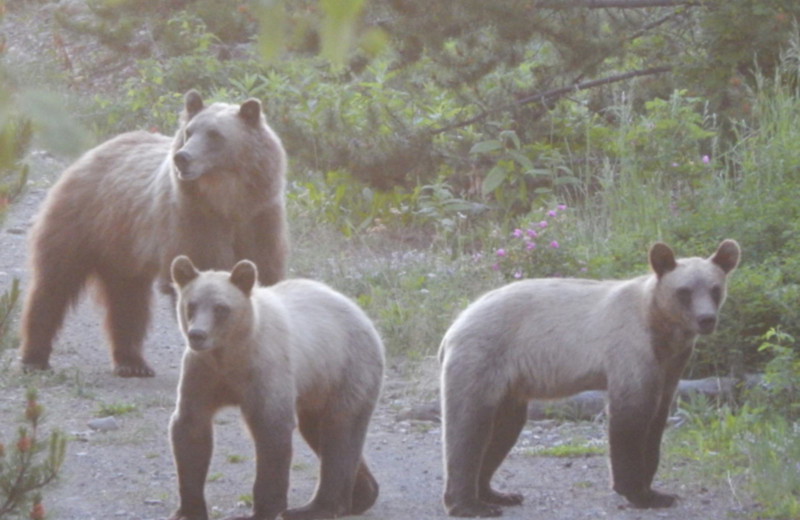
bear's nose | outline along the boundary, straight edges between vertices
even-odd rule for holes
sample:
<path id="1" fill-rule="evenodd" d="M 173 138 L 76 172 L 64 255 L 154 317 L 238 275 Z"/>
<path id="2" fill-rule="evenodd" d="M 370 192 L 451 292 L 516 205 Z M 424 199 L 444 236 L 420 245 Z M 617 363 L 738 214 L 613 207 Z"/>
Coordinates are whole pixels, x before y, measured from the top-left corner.
<path id="1" fill-rule="evenodd" d="M 185 151 L 180 151 L 174 154 L 173 159 L 175 165 L 178 170 L 183 173 L 186 173 L 188 170 L 191 157 L 189 153 Z"/>
<path id="2" fill-rule="evenodd" d="M 700 334 L 711 334 L 714 330 L 716 326 L 716 316 L 712 315 L 707 315 L 703 316 L 700 316 L 697 321 Z"/>

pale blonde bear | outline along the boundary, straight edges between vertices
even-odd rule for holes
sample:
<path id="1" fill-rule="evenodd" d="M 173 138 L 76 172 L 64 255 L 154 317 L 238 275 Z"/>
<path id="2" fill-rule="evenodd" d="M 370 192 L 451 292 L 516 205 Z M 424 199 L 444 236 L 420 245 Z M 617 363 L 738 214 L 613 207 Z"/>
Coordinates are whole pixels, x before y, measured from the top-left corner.
<path id="1" fill-rule="evenodd" d="M 21 360 L 25 369 L 48 369 L 54 339 L 70 305 L 75 303 L 89 280 L 94 281 L 106 312 L 106 325 L 115 374 L 125 377 L 146 377 L 155 375 L 143 356 L 143 341 L 149 325 L 153 280 L 158 276 L 162 288 L 168 288 L 170 262 L 179 254 L 190 255 L 201 269 L 223 269 L 246 257 L 257 264 L 262 284 L 271 284 L 283 279 L 288 251 L 288 235 L 284 205 L 286 157 L 280 139 L 268 125 L 258 99 L 250 99 L 239 105 L 218 102 L 206 106 L 197 91 L 188 91 L 178 130 L 173 137 L 142 131 L 124 133 L 88 151 L 64 172 L 47 195 L 30 233 L 30 281 L 21 318 Z"/>
<path id="2" fill-rule="evenodd" d="M 207 520 L 204 486 L 212 452 L 212 420 L 219 407 L 238 405 L 254 441 L 256 454 L 256 476 L 253 488 L 253 513 L 250 519 L 270 520 L 282 513 L 283 519 L 304 520 L 361 514 L 373 505 L 380 489 L 362 456 L 367 428 L 381 390 L 384 364 L 383 344 L 373 324 L 355 303 L 322 283 L 302 279 L 286 280 L 270 287 L 258 287 L 256 266 L 246 259 L 237 263 L 231 273 L 219 271 L 198 271 L 187 256 L 179 256 L 172 264 L 172 277 L 179 292 L 178 309 L 180 326 L 186 341 L 176 407 L 169 426 L 178 477 L 180 504 L 173 520 Z M 292 447 L 292 435 L 295 425 L 320 459 L 320 474 L 314 497 L 303 507 L 286 510 Z"/>
<path id="3" fill-rule="evenodd" d="M 521 504 L 522 494 L 497 492 L 490 485 L 491 478 L 514 444 L 525 422 L 528 400 L 559 398 L 587 390 L 608 390 L 609 440 L 613 488 L 638 508 L 670 507 L 677 497 L 653 490 L 651 486 L 658 466 L 661 439 L 675 391 L 698 335 L 713 333 L 726 293 L 726 277 L 737 267 L 741 250 L 734 240 L 724 240 L 710 259 L 690 258 L 676 260 L 671 248 L 660 242 L 651 247 L 648 257 L 653 273 L 628 280 L 608 281 L 551 278 L 519 281 L 489 292 L 467 307 L 447 331 L 440 348 L 445 477 L 444 504 L 448 515 L 466 517 L 500 516 L 501 506 Z"/>

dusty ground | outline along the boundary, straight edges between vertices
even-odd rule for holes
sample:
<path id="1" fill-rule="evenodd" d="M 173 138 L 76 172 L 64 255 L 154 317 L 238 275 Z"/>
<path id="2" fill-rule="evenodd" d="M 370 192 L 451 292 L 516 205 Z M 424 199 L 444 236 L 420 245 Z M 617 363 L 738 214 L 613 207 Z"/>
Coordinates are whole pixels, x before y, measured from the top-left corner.
<path id="1" fill-rule="evenodd" d="M 120 379 L 111 375 L 100 310 L 87 297 L 69 317 L 51 357 L 54 373 L 28 376 L 19 373 L 14 350 L 0 352 L 0 439 L 10 439 L 23 407 L 24 388 L 30 384 L 39 388 L 40 401 L 46 408 L 45 427 L 63 429 L 71 437 L 59 482 L 44 492 L 44 503 L 51 519 L 67 520 L 167 518 L 177 505 L 175 473 L 166 432 L 174 401 L 182 344 L 168 300 L 158 295 L 154 320 L 147 342 L 147 357 L 158 373 L 154 379 Z M 524 506 L 506 509 L 505 518 L 580 519 L 726 519 L 740 515 L 744 510 L 727 486 L 696 482 L 679 468 L 663 468 L 657 477 L 669 474 L 670 478 L 656 485 L 684 497 L 676 508 L 662 511 L 642 511 L 628 508 L 624 500 L 609 490 L 607 464 L 603 455 L 568 459 L 531 456 L 531 448 L 573 441 L 604 443 L 603 423 L 529 422 L 515 450 L 496 475 L 497 487 L 524 493 Z M 390 360 L 383 395 L 368 436 L 366 455 L 382 488 L 378 502 L 363 518 L 394 520 L 444 518 L 440 500 L 442 481 L 440 427 L 435 421 L 400 419 L 406 409 L 430 400 L 437 369 L 434 359 L 412 366 L 403 360 Z M 213 518 L 245 513 L 244 501 L 251 491 L 253 472 L 252 446 L 233 409 L 221 413 L 216 423 L 216 447 L 206 491 Z M 31 155 L 31 184 L 21 201 L 12 208 L 0 232 L 0 290 L 5 290 L 16 276 L 26 285 L 25 240 L 31 218 L 64 165 L 41 151 Z M 37 16 L 53 6 L 28 1 L 26 8 L 43 11 L 9 10 L 2 26 L 11 63 L 45 58 L 49 40 L 46 21 Z M 317 468 L 313 456 L 298 436 L 296 440 L 289 502 L 293 507 L 302 503 L 313 493 Z M 101 407 L 134 408 L 116 418 L 119 429 L 96 433 L 88 425 Z M 71 0 L 62 3 L 80 7 L 81 1 Z"/>
<path id="2" fill-rule="evenodd" d="M 0 430 L 7 439 L 23 406 L 24 388 L 31 383 L 39 388 L 40 400 L 47 410 L 45 426 L 59 428 L 70 435 L 66 460 L 58 483 L 45 492 L 45 503 L 51 518 L 61 520 L 87 520 L 104 518 L 143 519 L 167 518 L 176 505 L 176 481 L 166 430 L 174 402 L 182 344 L 168 300 L 159 296 L 152 329 L 147 340 L 147 356 L 159 373 L 154 379 L 123 379 L 112 376 L 99 310 L 88 297 L 68 318 L 51 359 L 55 373 L 23 376 L 16 365 L 16 351 L 4 351 L 0 368 Z M 573 441 L 604 443 L 603 423 L 561 423 L 546 421 L 529 423 L 513 453 L 499 471 L 496 482 L 500 488 L 524 492 L 525 505 L 505 510 L 507 518 L 583 519 L 728 519 L 742 510 L 729 490 L 682 479 L 680 470 L 668 472 L 675 477 L 658 483 L 659 487 L 678 493 L 684 498 L 674 510 L 642 511 L 628 508 L 624 500 L 608 490 L 608 467 L 603 455 L 569 459 L 530 456 L 531 448 Z M 390 360 L 384 392 L 369 433 L 366 454 L 382 487 L 378 503 L 363 517 L 392 520 L 445 517 L 440 502 L 442 479 L 440 428 L 437 422 L 418 420 L 399 420 L 404 411 L 431 398 L 426 392 L 435 376 L 435 361 L 431 360 L 411 370 L 403 360 Z M 252 444 L 240 425 L 235 409 L 221 413 L 216 424 L 216 449 L 206 490 L 215 518 L 244 511 L 241 498 L 250 493 L 253 476 Z M 11 210 L 0 233 L 0 289 L 6 289 L 13 276 L 25 281 L 25 236 L 31 218 L 47 190 L 33 186 Z M 295 439 L 290 504 L 300 505 L 312 494 L 316 476 L 316 461 L 299 437 Z M 103 406 L 122 408 L 132 404 L 136 410 L 117 416 L 118 430 L 95 433 L 87 424 Z M 40 155 L 33 167 L 50 179 L 59 165 Z"/>

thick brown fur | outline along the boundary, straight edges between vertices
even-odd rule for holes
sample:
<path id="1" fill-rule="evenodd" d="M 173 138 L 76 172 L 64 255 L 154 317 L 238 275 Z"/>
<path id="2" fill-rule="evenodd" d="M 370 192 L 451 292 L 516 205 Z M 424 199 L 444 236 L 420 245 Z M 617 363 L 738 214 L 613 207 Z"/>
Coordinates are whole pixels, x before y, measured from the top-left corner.
<path id="1" fill-rule="evenodd" d="M 661 439 L 677 384 L 699 334 L 710 334 L 716 327 L 718 312 L 725 298 L 726 276 L 737 267 L 741 250 L 734 240 L 724 240 L 712 257 L 676 260 L 670 248 L 662 243 L 655 244 L 648 253 L 653 273 L 629 280 L 603 281 L 572 279 L 534 279 L 516 282 L 490 292 L 471 304 L 448 329 L 440 348 L 445 477 L 444 506 L 451 516 L 476 517 L 500 516 L 501 506 L 521 504 L 523 495 L 499 493 L 490 486 L 491 478 L 515 443 L 527 419 L 528 400 L 558 398 L 589 390 L 608 390 L 610 462 L 614 489 L 639 508 L 671 507 L 676 497 L 655 491 L 651 486 L 658 466 Z"/>
<path id="2" fill-rule="evenodd" d="M 238 259 L 249 258 L 257 264 L 263 285 L 273 284 L 283 278 L 289 241 L 283 199 L 286 159 L 280 139 L 267 125 L 258 100 L 250 99 L 240 106 L 218 102 L 206 107 L 196 91 L 187 92 L 179 129 L 173 138 L 141 131 L 123 134 L 90 150 L 66 170 L 48 194 L 30 233 L 30 283 L 22 315 L 21 361 L 25 369 L 48 369 L 53 341 L 71 304 L 75 303 L 89 280 L 96 281 L 107 313 L 106 325 L 115 373 L 121 376 L 149 377 L 155 373 L 147 364 L 141 351 L 149 320 L 153 279 L 160 275 L 162 287 L 169 287 L 169 262 L 179 254 L 191 255 L 202 269 L 229 269 Z"/>
<path id="3" fill-rule="evenodd" d="M 178 477 L 180 504 L 172 520 L 207 520 L 208 514 L 203 491 L 212 451 L 213 418 L 218 409 L 227 405 L 239 406 L 256 446 L 256 477 L 253 489 L 253 514 L 248 519 L 271 520 L 281 513 L 286 520 L 308 520 L 361 514 L 373 505 L 380 490 L 362 455 L 367 427 L 381 390 L 384 361 L 383 345 L 372 323 L 356 304 L 324 284 L 307 280 L 287 280 L 267 288 L 256 285 L 256 266 L 247 260 L 238 262 L 231 273 L 212 271 L 198 272 L 188 258 L 181 255 L 172 264 L 173 279 L 179 291 L 178 308 L 180 326 L 187 343 L 182 366 L 176 408 L 169 426 Z M 286 511 L 295 417 L 301 434 L 320 459 L 320 473 L 314 497 L 304 506 Z"/>

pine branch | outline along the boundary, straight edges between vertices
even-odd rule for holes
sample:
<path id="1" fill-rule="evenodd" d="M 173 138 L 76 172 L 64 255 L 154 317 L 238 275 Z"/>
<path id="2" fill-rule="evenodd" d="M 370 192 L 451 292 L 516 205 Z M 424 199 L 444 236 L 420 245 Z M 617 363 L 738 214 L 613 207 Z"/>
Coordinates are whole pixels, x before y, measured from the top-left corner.
<path id="1" fill-rule="evenodd" d="M 431 135 L 437 135 L 453 129 L 460 128 L 481 121 L 493 113 L 505 111 L 515 107 L 536 102 L 543 104 L 548 104 L 572 92 L 579 91 L 643 76 L 662 74 L 671 70 L 670 65 L 645 69 L 636 70 L 562 87 L 531 95 L 520 99 L 512 103 L 489 109 L 471 118 L 445 126 L 430 132 Z"/>

